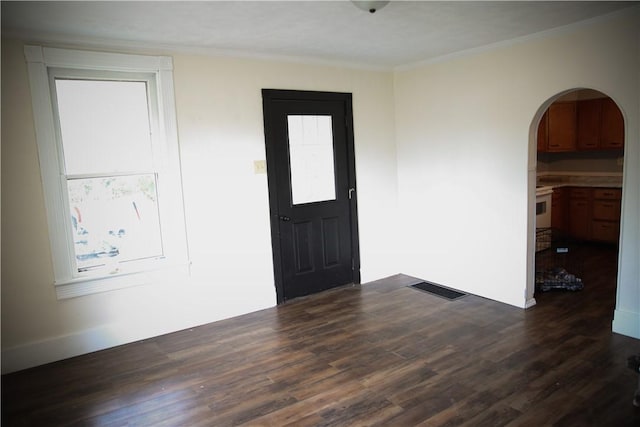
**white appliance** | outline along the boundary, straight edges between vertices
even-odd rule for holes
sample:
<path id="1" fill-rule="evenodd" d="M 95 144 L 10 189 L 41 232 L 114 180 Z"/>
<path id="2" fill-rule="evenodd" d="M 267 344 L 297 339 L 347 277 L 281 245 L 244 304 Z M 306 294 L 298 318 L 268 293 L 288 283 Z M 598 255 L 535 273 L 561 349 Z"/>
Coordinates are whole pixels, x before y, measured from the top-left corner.
<path id="1" fill-rule="evenodd" d="M 553 187 L 549 186 L 538 186 L 536 189 L 536 228 L 546 228 L 551 227 L 551 217 L 552 199 Z"/>
<path id="2" fill-rule="evenodd" d="M 537 186 L 536 191 L 536 252 L 548 249 L 551 245 L 552 236 L 551 225 L 551 218 L 552 200 L 553 188 L 549 186 Z"/>

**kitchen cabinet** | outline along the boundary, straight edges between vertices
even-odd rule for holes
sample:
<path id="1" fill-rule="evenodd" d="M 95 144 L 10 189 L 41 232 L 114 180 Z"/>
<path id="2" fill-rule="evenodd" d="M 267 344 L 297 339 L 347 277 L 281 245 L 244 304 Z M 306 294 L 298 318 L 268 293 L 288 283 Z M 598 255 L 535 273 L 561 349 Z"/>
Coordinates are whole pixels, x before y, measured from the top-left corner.
<path id="1" fill-rule="evenodd" d="M 569 187 L 569 233 L 571 237 L 581 240 L 589 240 L 591 236 L 590 230 L 591 220 L 591 192 L 589 188 L 583 188 Z"/>
<path id="2" fill-rule="evenodd" d="M 561 152 L 622 149 L 624 145 L 624 121 L 621 111 L 611 98 L 598 98 L 575 101 L 565 101 L 553 103 L 544 114 L 538 126 L 537 139 L 537 151 L 542 152 Z"/>
<path id="3" fill-rule="evenodd" d="M 545 111 L 542 117 L 538 126 L 537 135 L 537 151 L 542 152 L 547 151 L 548 129 L 548 111 Z"/>
<path id="4" fill-rule="evenodd" d="M 555 187 L 552 195 L 551 222 L 551 227 L 559 231 L 562 236 L 566 235 L 568 232 L 568 193 L 566 187 Z"/>
<path id="5" fill-rule="evenodd" d="M 614 243 L 618 242 L 620 226 L 621 200 L 621 190 L 609 188 L 598 188 L 593 190 L 592 195 L 592 211 L 591 236 L 592 240 Z"/>
<path id="6" fill-rule="evenodd" d="M 576 102 L 556 102 L 549 107 L 548 112 L 548 127 L 547 152 L 555 152 L 576 151 L 577 119 L 576 108 Z"/>
<path id="7" fill-rule="evenodd" d="M 591 99 L 577 102 L 577 148 L 580 150 L 595 150 L 600 149 L 602 112 L 602 99 Z"/>
<path id="8" fill-rule="evenodd" d="M 565 187 L 564 191 L 568 193 L 566 224 L 569 236 L 575 239 L 613 243 L 618 243 L 620 227 L 621 199 L 621 189 L 615 188 Z M 552 204 L 552 226 L 556 227 L 553 223 L 555 205 Z M 558 214 L 557 224 L 562 224 L 561 213 Z M 558 189 L 553 189 L 555 194 Z M 561 225 L 558 225 L 559 230 Z"/>
<path id="9" fill-rule="evenodd" d="M 607 98 L 602 100 L 602 109 L 600 145 L 602 149 L 622 149 L 624 145 L 624 120 L 621 111 L 612 99 Z"/>

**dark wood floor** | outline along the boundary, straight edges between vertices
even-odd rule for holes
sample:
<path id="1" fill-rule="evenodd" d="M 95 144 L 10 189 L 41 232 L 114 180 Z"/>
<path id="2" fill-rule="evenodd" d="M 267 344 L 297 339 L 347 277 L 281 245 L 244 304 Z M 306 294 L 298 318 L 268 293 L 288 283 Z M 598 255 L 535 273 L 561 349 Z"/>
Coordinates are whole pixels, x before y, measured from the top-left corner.
<path id="1" fill-rule="evenodd" d="M 585 290 L 575 293 L 555 292 L 536 295 L 538 305 L 527 311 L 470 295 L 452 302 L 405 286 L 413 279 L 400 275 L 358 287 L 346 287 L 287 303 L 282 306 L 4 376 L 2 380 L 2 426 L 126 426 L 204 426 L 249 425 L 264 426 L 371 425 L 392 426 L 515 425 L 540 426 L 640 426 L 640 410 L 631 405 L 638 375 L 626 367 L 627 356 L 640 352 L 640 341 L 610 333 L 615 296 L 616 252 L 608 247 L 595 247 L 583 252 Z"/>

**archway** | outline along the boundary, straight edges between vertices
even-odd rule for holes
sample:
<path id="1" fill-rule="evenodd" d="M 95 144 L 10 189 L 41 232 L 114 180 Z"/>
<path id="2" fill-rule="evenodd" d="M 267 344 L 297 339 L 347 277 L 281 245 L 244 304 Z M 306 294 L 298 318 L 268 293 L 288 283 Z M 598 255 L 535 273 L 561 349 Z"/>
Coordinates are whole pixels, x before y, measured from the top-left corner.
<path id="1" fill-rule="evenodd" d="M 620 227 L 625 130 L 623 114 L 616 102 L 604 93 L 593 89 L 575 88 L 558 93 L 541 105 L 535 115 L 530 128 L 529 163 L 529 200 L 527 308 L 536 304 L 535 294 L 555 288 L 578 289 L 580 284 L 575 275 L 565 267 L 575 267 L 568 261 L 576 261 L 576 255 L 572 254 L 570 244 L 582 244 L 615 245 L 617 265 Z M 554 269 L 555 277 L 547 276 L 547 269 Z M 545 256 L 548 261 L 540 262 Z"/>

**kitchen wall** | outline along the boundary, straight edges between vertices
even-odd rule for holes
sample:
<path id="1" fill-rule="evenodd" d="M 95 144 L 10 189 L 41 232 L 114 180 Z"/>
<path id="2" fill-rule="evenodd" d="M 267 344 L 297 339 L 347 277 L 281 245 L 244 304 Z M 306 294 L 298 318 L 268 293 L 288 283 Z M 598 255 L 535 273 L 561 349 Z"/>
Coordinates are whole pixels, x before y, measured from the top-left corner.
<path id="1" fill-rule="evenodd" d="M 405 239 L 401 249 L 401 270 L 406 273 L 521 307 L 532 304 L 533 212 L 536 159 L 535 135 L 541 114 L 557 96 L 575 88 L 592 88 L 607 94 L 619 104 L 626 120 L 626 136 L 621 248 L 614 330 L 640 338 L 639 246 L 640 190 L 638 130 L 640 86 L 640 15 L 637 9 L 603 19 L 547 33 L 544 37 L 525 38 L 516 43 L 498 46 L 399 71 L 395 76 L 400 215 Z"/>
<path id="2" fill-rule="evenodd" d="M 394 258 L 397 245 L 397 180 L 393 104 L 393 82 L 392 73 L 257 60 L 174 55 L 174 73 L 178 127 L 183 178 L 187 235 L 193 275 L 181 283 L 160 283 L 64 300 L 56 299 L 30 97 L 22 42 L 2 39 L 2 368 L 6 372 L 206 323 L 275 305 L 268 202 L 267 175 L 254 173 L 254 160 L 265 160 L 261 88 L 341 91 L 353 93 L 354 126 L 357 176 L 362 281 L 367 281 L 399 272 Z"/>

